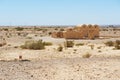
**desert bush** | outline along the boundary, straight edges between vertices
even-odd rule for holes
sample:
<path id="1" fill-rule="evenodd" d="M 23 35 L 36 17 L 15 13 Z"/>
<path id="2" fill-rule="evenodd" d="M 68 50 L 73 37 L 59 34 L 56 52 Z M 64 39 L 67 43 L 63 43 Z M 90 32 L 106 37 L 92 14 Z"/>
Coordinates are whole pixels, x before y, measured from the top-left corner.
<path id="1" fill-rule="evenodd" d="M 3 42 L 5 43 L 0 43 L 0 47 L 1 47 L 7 44 L 8 43 Z"/>
<path id="2" fill-rule="evenodd" d="M 64 31 L 63 27 L 62 29 L 61 27 L 60 31 Z"/>
<path id="3" fill-rule="evenodd" d="M 74 42 L 72 41 L 67 41 L 64 43 L 65 47 L 73 47 L 74 46 Z"/>
<path id="4" fill-rule="evenodd" d="M 120 40 L 116 40 L 115 42 L 109 41 L 105 43 L 107 46 L 114 46 L 114 50 L 119 49 L 120 49 Z"/>
<path id="5" fill-rule="evenodd" d="M 90 58 L 91 56 L 91 54 L 89 53 L 84 54 L 82 57 L 85 58 Z"/>
<path id="6" fill-rule="evenodd" d="M 58 30 L 58 28 L 55 28 L 55 30 Z"/>
<path id="7" fill-rule="evenodd" d="M 76 46 L 83 46 L 85 44 L 83 43 L 80 43 L 76 44 Z"/>
<path id="8" fill-rule="evenodd" d="M 22 50 L 23 49 L 27 49 L 38 50 L 40 50 L 45 48 L 44 42 L 43 44 L 42 40 L 38 40 L 40 41 L 26 41 L 24 45 L 21 45 Z"/>
<path id="9" fill-rule="evenodd" d="M 25 29 L 21 27 L 19 27 L 14 28 L 18 31 L 23 31 Z"/>
<path id="10" fill-rule="evenodd" d="M 50 35 L 53 33 L 51 32 L 47 33 Z"/>
<path id="11" fill-rule="evenodd" d="M 42 43 L 46 46 L 51 46 L 53 44 L 50 42 L 44 42 Z"/>
<path id="12" fill-rule="evenodd" d="M 8 44 L 8 46 L 11 46 L 11 44 Z"/>
<path id="13" fill-rule="evenodd" d="M 120 45 L 115 45 L 115 47 L 114 45 L 115 49 L 120 49 Z"/>
<path id="14" fill-rule="evenodd" d="M 114 46 L 114 42 L 110 41 L 109 41 L 104 44 L 107 46 Z"/>
<path id="15" fill-rule="evenodd" d="M 120 45 L 120 40 L 116 40 L 115 43 L 118 45 Z"/>
<path id="16" fill-rule="evenodd" d="M 32 39 L 32 37 L 26 37 L 26 39 Z"/>
<path id="17" fill-rule="evenodd" d="M 36 37 L 39 35 L 36 35 L 38 34 L 34 35 Z"/>
<path id="18" fill-rule="evenodd" d="M 17 33 L 18 36 L 22 35 L 20 34 L 22 33 Z"/>
<path id="19" fill-rule="evenodd" d="M 57 51 L 61 52 L 62 50 L 63 52 L 63 47 L 60 45 L 57 49 Z"/>
<path id="20" fill-rule="evenodd" d="M 114 45 L 115 49 L 120 49 L 120 40 L 116 40 Z"/>
<path id="21" fill-rule="evenodd" d="M 14 46 L 14 48 L 18 48 L 18 46 Z"/>
<path id="22" fill-rule="evenodd" d="M 75 53 L 77 50 L 78 49 L 74 49 Z"/>
<path id="23" fill-rule="evenodd" d="M 4 31 L 8 31 L 8 28 L 3 28 Z"/>
<path id="24" fill-rule="evenodd" d="M 1 42 L 0 45 L 1 48 L 3 46 Z"/>
<path id="25" fill-rule="evenodd" d="M 99 53 L 103 51 L 99 50 L 98 53 L 99 51 Z"/>
<path id="26" fill-rule="evenodd" d="M 19 60 L 22 60 L 22 55 L 19 55 Z"/>
<path id="27" fill-rule="evenodd" d="M 10 36 L 7 36 L 7 38 L 10 38 Z"/>
<path id="28" fill-rule="evenodd" d="M 98 48 L 97 46 L 97 49 L 101 49 L 102 47 L 103 46 L 99 46 Z"/>
<path id="29" fill-rule="evenodd" d="M 91 49 L 93 50 L 94 49 L 94 45 L 90 45 Z"/>

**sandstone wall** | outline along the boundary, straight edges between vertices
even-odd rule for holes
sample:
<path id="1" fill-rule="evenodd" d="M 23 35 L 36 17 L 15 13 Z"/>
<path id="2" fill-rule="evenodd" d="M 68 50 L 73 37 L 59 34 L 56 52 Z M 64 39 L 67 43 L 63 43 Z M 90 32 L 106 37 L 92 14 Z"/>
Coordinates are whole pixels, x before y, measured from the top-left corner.
<path id="1" fill-rule="evenodd" d="M 93 39 L 99 37 L 99 26 L 95 25 L 81 25 L 83 26 L 78 26 L 74 28 L 70 28 L 68 29 L 64 32 L 57 32 L 52 34 L 52 37 L 56 38 L 60 38 L 73 39 L 82 39 L 80 38 Z"/>

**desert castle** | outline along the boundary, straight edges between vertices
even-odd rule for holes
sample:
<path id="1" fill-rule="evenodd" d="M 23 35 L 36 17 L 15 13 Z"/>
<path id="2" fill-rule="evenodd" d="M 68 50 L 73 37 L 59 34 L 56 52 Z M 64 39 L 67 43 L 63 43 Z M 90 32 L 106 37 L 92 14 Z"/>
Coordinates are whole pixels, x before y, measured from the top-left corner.
<path id="1" fill-rule="evenodd" d="M 65 31 L 53 32 L 52 35 L 53 38 L 60 38 L 73 39 L 94 39 L 99 37 L 99 26 L 97 25 L 84 25 L 86 24 L 79 26 L 81 25 L 79 25 L 73 28 L 69 28 Z"/>

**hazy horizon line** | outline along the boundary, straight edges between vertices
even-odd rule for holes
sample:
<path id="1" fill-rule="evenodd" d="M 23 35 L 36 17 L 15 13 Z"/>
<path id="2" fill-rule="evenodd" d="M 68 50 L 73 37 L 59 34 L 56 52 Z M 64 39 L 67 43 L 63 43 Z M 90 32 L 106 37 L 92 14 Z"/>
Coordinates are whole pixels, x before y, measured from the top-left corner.
<path id="1" fill-rule="evenodd" d="M 82 25 L 84 24 L 79 24 L 67 25 L 66 24 L 64 25 L 60 24 L 62 25 L 57 24 L 59 25 L 55 24 L 57 25 L 0 25 L 0 27 L 3 26 L 74 26 L 78 25 Z M 99 25 L 103 26 L 107 25 L 120 26 L 120 24 L 91 24 L 92 25 Z M 89 24 L 85 24 L 85 25 L 89 25 Z"/>

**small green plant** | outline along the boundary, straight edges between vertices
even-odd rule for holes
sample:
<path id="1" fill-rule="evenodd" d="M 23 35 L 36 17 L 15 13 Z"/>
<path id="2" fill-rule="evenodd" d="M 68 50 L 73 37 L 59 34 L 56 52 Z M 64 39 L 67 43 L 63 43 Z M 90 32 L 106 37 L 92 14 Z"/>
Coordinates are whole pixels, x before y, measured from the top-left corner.
<path id="1" fill-rule="evenodd" d="M 85 58 L 90 58 L 91 56 L 91 54 L 89 53 L 84 54 L 82 57 Z"/>
<path id="2" fill-rule="evenodd" d="M 64 43 L 65 47 L 73 47 L 74 46 L 74 42 L 72 41 L 67 41 Z"/>
<path id="3" fill-rule="evenodd" d="M 63 51 L 63 47 L 60 45 L 57 49 L 57 51 L 62 52 Z"/>

